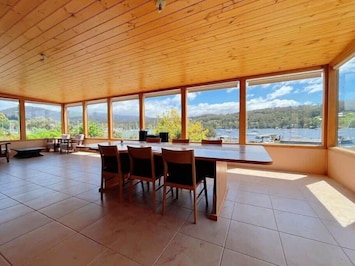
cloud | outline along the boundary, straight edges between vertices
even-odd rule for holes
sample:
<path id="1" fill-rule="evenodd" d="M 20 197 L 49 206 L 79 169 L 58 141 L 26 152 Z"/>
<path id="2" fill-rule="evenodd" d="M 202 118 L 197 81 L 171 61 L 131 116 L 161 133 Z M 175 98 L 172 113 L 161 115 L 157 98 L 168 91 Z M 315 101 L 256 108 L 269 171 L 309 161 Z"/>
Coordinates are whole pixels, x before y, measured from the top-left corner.
<path id="1" fill-rule="evenodd" d="M 239 90 L 239 88 L 237 87 L 232 87 L 234 88 L 229 88 L 225 91 L 228 93 L 232 93 L 231 92 Z"/>
<path id="2" fill-rule="evenodd" d="M 230 113 L 239 112 L 239 102 L 226 102 L 222 103 L 211 104 L 205 103 L 201 103 L 197 105 L 189 105 L 188 108 L 188 116 L 193 117 L 193 116 L 197 116 L 205 114 L 226 114 Z"/>
<path id="3" fill-rule="evenodd" d="M 260 98 L 255 98 L 248 101 L 247 102 L 247 109 L 248 111 L 260 109 L 269 108 L 283 107 L 296 106 L 300 105 L 300 103 L 294 100 L 290 100 L 284 99 L 286 100 L 278 99 L 274 99 L 270 101 L 270 99 L 263 98 L 259 97 Z"/>
<path id="4" fill-rule="evenodd" d="M 352 59 L 340 67 L 340 72 L 343 73 L 355 73 L 355 57 L 352 58 Z"/>
<path id="5" fill-rule="evenodd" d="M 187 96 L 188 100 L 192 101 L 193 100 L 198 96 L 199 92 L 191 92 L 187 93 Z"/>
<path id="6" fill-rule="evenodd" d="M 166 96 L 150 98 L 146 98 L 145 101 L 145 115 L 149 117 L 156 117 L 157 115 L 161 115 L 160 116 L 169 111 L 172 109 L 175 109 L 179 111 L 181 110 L 181 100 L 180 95 L 174 95 L 170 96 Z"/>
<path id="7" fill-rule="evenodd" d="M 289 86 L 282 86 L 282 87 L 271 93 L 267 95 L 267 99 L 271 100 L 274 99 L 275 99 L 284 95 L 290 94 L 293 89 L 293 87 Z"/>

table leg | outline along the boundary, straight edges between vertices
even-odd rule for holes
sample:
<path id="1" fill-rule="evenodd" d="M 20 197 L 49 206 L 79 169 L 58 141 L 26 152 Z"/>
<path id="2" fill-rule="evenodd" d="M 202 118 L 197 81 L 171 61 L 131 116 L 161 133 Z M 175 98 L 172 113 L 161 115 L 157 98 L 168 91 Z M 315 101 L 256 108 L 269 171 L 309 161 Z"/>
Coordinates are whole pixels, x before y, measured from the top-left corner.
<path id="1" fill-rule="evenodd" d="M 223 207 L 223 205 L 227 192 L 227 162 L 220 161 L 216 161 L 216 174 L 214 179 L 213 196 L 213 204 L 212 211 L 209 217 L 210 219 L 218 221 L 217 220 Z"/>

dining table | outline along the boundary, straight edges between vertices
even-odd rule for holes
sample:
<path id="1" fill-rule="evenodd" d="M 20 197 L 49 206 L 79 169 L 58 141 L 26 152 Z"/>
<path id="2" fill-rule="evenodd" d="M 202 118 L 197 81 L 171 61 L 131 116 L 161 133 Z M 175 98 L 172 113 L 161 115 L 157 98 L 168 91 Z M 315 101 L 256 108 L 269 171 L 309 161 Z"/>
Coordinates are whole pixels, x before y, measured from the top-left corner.
<path id="1" fill-rule="evenodd" d="M 127 146 L 138 147 L 151 147 L 154 154 L 161 155 L 161 148 L 176 150 L 182 150 L 193 149 L 195 157 L 196 164 L 199 163 L 200 167 L 203 168 L 205 164 L 207 170 L 206 175 L 213 178 L 213 196 L 212 209 L 209 218 L 217 221 L 222 209 L 228 191 L 227 180 L 227 169 L 228 163 L 263 164 L 272 164 L 272 159 L 266 150 L 262 145 L 258 145 L 252 144 L 248 145 L 223 143 L 224 144 L 214 144 L 188 143 L 172 143 L 168 142 L 154 143 L 148 143 L 144 141 L 109 141 L 98 143 L 85 145 L 92 150 L 98 150 L 98 145 L 117 145 L 119 152 L 127 152 Z"/>

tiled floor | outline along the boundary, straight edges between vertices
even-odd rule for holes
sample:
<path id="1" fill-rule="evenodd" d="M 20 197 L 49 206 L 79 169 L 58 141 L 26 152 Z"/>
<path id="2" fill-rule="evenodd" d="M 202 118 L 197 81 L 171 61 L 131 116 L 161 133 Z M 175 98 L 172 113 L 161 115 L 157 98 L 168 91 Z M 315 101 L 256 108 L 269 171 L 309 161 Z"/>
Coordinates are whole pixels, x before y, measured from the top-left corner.
<path id="1" fill-rule="evenodd" d="M 8 165 L 4 159 L 0 163 L 0 265 L 271 265 L 355 265 L 355 195 L 330 179 L 318 176 L 240 169 L 229 169 L 228 179 L 229 189 L 222 214 L 217 222 L 207 219 L 203 197 L 199 203 L 197 226 L 193 224 L 190 193 L 182 192 L 177 202 L 170 198 L 166 216 L 161 215 L 161 191 L 158 192 L 158 214 L 152 214 L 150 193 L 138 191 L 132 201 L 128 202 L 127 193 L 123 201 L 119 200 L 118 192 L 114 190 L 107 193 L 101 202 L 98 190 L 100 179 L 100 159 L 97 154 L 87 153 L 62 154 L 47 153 L 42 157 L 23 159 L 12 159 Z M 209 181 L 209 195 L 211 203 L 212 183 Z"/>

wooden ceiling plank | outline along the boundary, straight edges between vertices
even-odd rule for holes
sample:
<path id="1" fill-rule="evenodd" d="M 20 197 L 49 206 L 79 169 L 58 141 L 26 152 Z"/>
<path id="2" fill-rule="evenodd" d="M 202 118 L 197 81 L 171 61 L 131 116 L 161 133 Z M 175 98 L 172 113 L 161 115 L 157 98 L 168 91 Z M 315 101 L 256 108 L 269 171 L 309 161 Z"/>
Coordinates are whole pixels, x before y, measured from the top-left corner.
<path id="1" fill-rule="evenodd" d="M 28 3 L 38 3 L 38 6 L 31 6 L 33 9 L 29 12 L 23 15 L 20 20 L 15 23 L 11 28 L 11 32 L 0 35 L 0 43 L 2 44 L 1 49 L 6 49 L 7 46 L 18 37 L 22 35 L 27 29 L 33 27 L 43 19 L 47 17 L 50 13 L 55 12 L 57 8 L 65 4 L 65 3 L 70 0 L 51 2 L 53 1 L 45 1 L 43 2 L 39 0 L 32 1 L 21 1 Z M 28 5 L 24 5 L 24 8 L 28 8 Z M 9 50 L 12 51 L 11 47 Z"/>
<path id="2" fill-rule="evenodd" d="M 5 1 L 1 1 L 0 4 L 0 22 L 2 18 L 7 12 L 9 12 L 10 9 L 17 4 L 19 0 L 7 0 Z"/>

